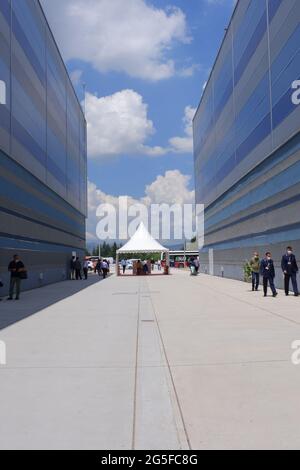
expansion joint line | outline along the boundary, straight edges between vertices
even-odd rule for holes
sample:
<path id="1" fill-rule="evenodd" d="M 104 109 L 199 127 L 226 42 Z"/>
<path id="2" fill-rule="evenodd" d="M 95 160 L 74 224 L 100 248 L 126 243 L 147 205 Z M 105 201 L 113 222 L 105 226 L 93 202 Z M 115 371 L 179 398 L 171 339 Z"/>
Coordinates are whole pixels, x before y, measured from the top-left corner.
<path id="1" fill-rule="evenodd" d="M 182 408 L 180 404 L 178 393 L 175 384 L 175 382 L 171 368 L 162 334 L 157 315 L 153 300 L 151 295 L 150 294 L 150 299 L 155 320 L 157 327 L 158 332 L 161 343 L 169 374 L 176 402 L 179 412 L 181 420 L 186 441 L 188 445 L 189 450 L 192 450 L 192 448 L 190 440 L 188 435 L 187 428 L 184 417 Z M 149 289 L 149 284 L 148 287 Z"/>
<path id="2" fill-rule="evenodd" d="M 131 445 L 132 450 L 135 450 L 136 436 L 136 425 L 137 403 L 137 391 L 138 369 L 138 361 L 139 339 L 139 331 L 140 321 L 141 287 L 141 280 L 139 279 L 138 291 L 137 300 L 137 314 L 136 337 L 136 342 L 135 365 L 135 370 L 134 375 L 135 373 L 134 382 L 134 386 L 133 409 L 133 416 L 132 439 L 132 447 Z"/>

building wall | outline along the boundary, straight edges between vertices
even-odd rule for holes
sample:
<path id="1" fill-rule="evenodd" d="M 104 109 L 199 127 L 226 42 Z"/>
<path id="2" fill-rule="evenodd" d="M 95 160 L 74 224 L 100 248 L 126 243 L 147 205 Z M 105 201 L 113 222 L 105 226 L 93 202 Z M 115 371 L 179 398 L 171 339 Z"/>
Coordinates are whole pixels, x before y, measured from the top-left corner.
<path id="1" fill-rule="evenodd" d="M 205 204 L 205 246 L 201 254 L 203 269 L 209 271 L 208 250 L 213 250 L 214 274 L 220 275 L 223 267 L 225 276 L 243 278 L 242 266 L 256 248 L 262 254 L 268 249 L 272 250 L 277 263 L 288 242 L 300 248 L 300 196 L 300 108 L 292 103 L 292 81 L 300 79 L 300 10 L 298 0 L 239 0 L 194 120 L 196 202 Z M 281 286 L 281 275 L 277 281 Z"/>
<path id="2" fill-rule="evenodd" d="M 0 104 L 0 276 L 7 281 L 7 265 L 10 257 L 16 250 L 26 262 L 30 275 L 29 280 L 24 283 L 24 287 L 32 287 L 43 283 L 66 278 L 70 255 L 75 251 L 81 255 L 85 246 L 85 223 L 87 200 L 86 179 L 86 122 L 81 108 L 49 27 L 38 0 L 0 0 L 0 79 L 5 83 L 6 93 L 6 104 Z"/>

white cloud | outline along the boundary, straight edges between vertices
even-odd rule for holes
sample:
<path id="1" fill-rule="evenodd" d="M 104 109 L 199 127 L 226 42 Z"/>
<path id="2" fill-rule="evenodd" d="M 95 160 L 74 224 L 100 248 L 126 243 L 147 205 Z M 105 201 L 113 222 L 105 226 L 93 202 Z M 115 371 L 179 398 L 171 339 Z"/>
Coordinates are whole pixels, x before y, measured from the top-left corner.
<path id="1" fill-rule="evenodd" d="M 73 84 L 75 86 L 79 85 L 81 81 L 83 73 L 83 71 L 79 69 L 75 69 L 77 70 L 73 70 L 70 74 L 70 77 Z"/>
<path id="2" fill-rule="evenodd" d="M 152 204 L 160 204 L 164 203 L 169 204 L 193 204 L 195 196 L 194 191 L 189 189 L 189 184 L 192 176 L 182 174 L 178 169 L 166 171 L 164 175 L 158 175 L 154 181 L 145 187 L 145 195 L 138 199 L 128 196 L 128 206 L 138 203 L 144 204 L 148 207 Z M 118 197 L 107 194 L 97 187 L 95 183 L 88 181 L 88 209 L 87 232 L 87 237 L 88 241 L 96 241 L 96 226 L 98 222 L 98 218 L 96 216 L 97 207 L 101 204 L 112 204 L 117 210 L 118 206 Z"/>
<path id="3" fill-rule="evenodd" d="M 129 153 L 134 154 L 138 153 L 152 155 L 159 155 L 165 153 L 165 150 L 158 146 L 152 148 L 143 144 L 155 131 L 154 126 L 152 121 L 148 119 L 147 112 L 148 106 L 143 101 L 142 96 L 132 90 L 127 89 L 108 96 L 99 98 L 89 93 L 86 94 L 86 114 L 88 129 L 88 153 L 90 157 L 97 158 L 112 155 L 117 155 Z"/>
<path id="4" fill-rule="evenodd" d="M 197 109 L 190 106 L 186 106 L 183 119 L 185 136 L 183 137 L 172 137 L 169 141 L 172 151 L 178 153 L 191 153 L 193 150 L 193 132 L 192 123 L 196 110 Z"/>
<path id="5" fill-rule="evenodd" d="M 143 100 L 142 96 L 133 90 L 122 90 L 111 95 L 99 98 L 89 93 L 86 94 L 86 114 L 88 129 L 88 153 L 89 157 L 97 159 L 114 155 L 135 154 L 154 156 L 160 156 L 169 153 L 191 153 L 193 149 L 192 128 L 192 120 L 195 112 L 194 108 L 187 106 L 184 111 L 183 123 L 184 125 L 184 137 L 174 137 L 169 140 L 169 144 L 165 147 L 159 146 L 150 146 L 146 144 L 147 140 L 155 133 L 155 128 L 153 123 L 148 117 L 148 106 Z"/>
<path id="6" fill-rule="evenodd" d="M 172 204 L 177 203 L 177 204 L 194 203 L 194 191 L 189 191 L 190 176 L 182 174 L 179 170 L 167 170 L 164 175 L 159 175 L 151 184 L 146 186 L 145 193 L 147 200 L 151 203 L 161 204 L 162 203 Z"/>
<path id="7" fill-rule="evenodd" d="M 65 60 L 78 59 L 91 63 L 100 72 L 116 71 L 125 73 L 131 76 L 154 81 L 169 78 L 177 72 L 174 60 L 170 56 L 170 51 L 176 42 L 189 43 L 191 39 L 188 34 L 185 15 L 179 8 L 169 7 L 165 10 L 156 8 L 144 0 L 42 0 L 43 7 L 62 51 Z M 192 73 L 192 68 L 186 73 Z"/>

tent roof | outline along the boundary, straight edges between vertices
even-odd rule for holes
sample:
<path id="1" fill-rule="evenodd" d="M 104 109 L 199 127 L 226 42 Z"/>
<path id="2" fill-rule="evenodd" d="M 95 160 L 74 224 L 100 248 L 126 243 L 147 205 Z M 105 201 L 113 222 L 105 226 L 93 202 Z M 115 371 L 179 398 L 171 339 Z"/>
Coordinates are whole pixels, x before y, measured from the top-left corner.
<path id="1" fill-rule="evenodd" d="M 164 247 L 157 241 L 156 241 L 148 231 L 142 221 L 138 228 L 130 240 L 122 247 L 116 252 L 121 253 L 135 253 L 140 252 L 144 253 L 148 252 L 166 252 L 170 250 Z"/>

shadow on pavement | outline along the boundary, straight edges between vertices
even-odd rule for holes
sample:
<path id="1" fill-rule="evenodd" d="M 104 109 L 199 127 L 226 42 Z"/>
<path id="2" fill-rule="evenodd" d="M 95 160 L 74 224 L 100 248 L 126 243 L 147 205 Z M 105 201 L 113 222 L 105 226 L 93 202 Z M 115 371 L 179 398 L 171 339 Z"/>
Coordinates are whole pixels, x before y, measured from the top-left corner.
<path id="1" fill-rule="evenodd" d="M 20 300 L 7 301 L 5 297 L 0 303 L 0 330 L 1 330 L 30 316 L 35 314 L 44 309 L 85 289 L 95 284 L 103 281 L 103 278 L 93 274 L 89 276 L 88 280 L 83 280 L 73 281 L 69 280 L 48 285 L 21 293 Z"/>

